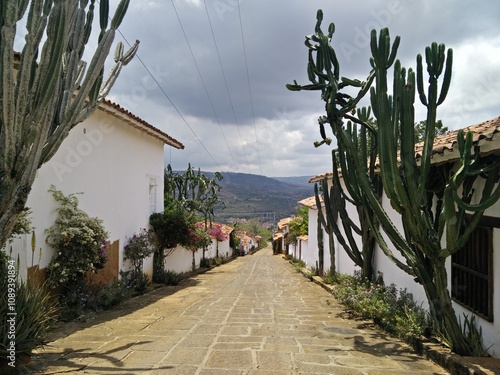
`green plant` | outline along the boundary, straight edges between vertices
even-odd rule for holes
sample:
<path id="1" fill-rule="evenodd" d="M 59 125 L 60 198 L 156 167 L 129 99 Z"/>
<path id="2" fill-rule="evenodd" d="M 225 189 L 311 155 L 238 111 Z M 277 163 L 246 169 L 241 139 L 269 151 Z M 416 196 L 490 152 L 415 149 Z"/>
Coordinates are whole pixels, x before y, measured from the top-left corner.
<path id="1" fill-rule="evenodd" d="M 477 326 L 476 318 L 475 314 L 470 316 L 463 313 L 464 319 L 463 325 L 460 319 L 459 321 L 462 327 L 464 336 L 467 337 L 467 341 L 469 345 L 469 349 L 471 353 L 471 356 L 480 357 L 486 355 L 489 348 L 485 348 L 484 346 L 482 334 L 482 328 Z M 445 338 L 446 341 L 449 338 Z"/>
<path id="2" fill-rule="evenodd" d="M 365 215 L 371 234 L 383 252 L 396 266 L 416 279 L 424 288 L 430 308 L 430 312 L 435 330 L 448 337 L 453 351 L 461 355 L 470 355 L 469 346 L 461 328 L 452 304 L 445 265 L 448 258 L 462 248 L 477 225 L 485 210 L 497 202 L 500 197 L 500 156 L 481 154 L 480 146 L 473 142 L 472 132 L 457 131 L 457 148 L 460 156 L 455 169 L 451 163 L 434 164 L 432 159 L 436 126 L 437 110 L 446 98 L 451 83 L 453 52 L 442 44 L 433 43 L 425 49 L 425 61 L 428 78 L 424 78 L 424 57 L 417 55 L 416 71 L 404 68 L 396 57 L 400 41 L 397 36 L 392 44 L 388 29 L 372 31 L 370 41 L 371 53 L 370 64 L 372 68 L 365 81 L 340 76 L 340 66 L 331 42 L 336 27 L 331 23 L 326 34 L 320 29 L 324 14 L 318 9 L 315 34 L 307 37 L 309 85 L 301 86 L 296 83 L 286 86 L 291 90 L 318 90 L 326 104 L 326 115 L 319 118 L 321 142 L 329 144 L 331 140 L 326 137 L 325 125 L 329 124 L 339 148 L 332 153 L 332 167 L 337 168 L 335 158 L 337 154 L 344 180 L 362 194 L 365 205 L 373 211 L 373 215 Z M 392 210 L 399 214 L 402 230 L 398 228 L 385 208 L 367 170 L 367 159 L 375 143 L 357 141 L 363 133 L 370 132 L 376 139 L 379 174 L 383 189 Z M 415 145 L 415 104 L 416 92 L 426 111 L 424 139 L 417 159 Z M 374 126 L 356 111 L 359 103 L 368 93 L 377 126 Z M 389 85 L 389 71 L 392 67 L 394 81 Z M 387 239 L 392 243 L 399 256 L 388 246 Z"/>
<path id="3" fill-rule="evenodd" d="M 327 284 L 331 285 L 336 283 L 338 279 L 336 278 L 337 273 L 327 272 L 322 276 L 322 278 L 323 282 Z"/>
<path id="4" fill-rule="evenodd" d="M 97 270 L 104 267 L 106 260 L 107 234 L 100 219 L 91 217 L 78 207 L 78 200 L 75 194 L 65 195 L 52 186 L 50 190 L 54 198 L 60 205 L 57 210 L 58 216 L 53 226 L 46 230 L 47 236 L 46 242 L 57 252 L 46 269 L 49 284 L 54 287 L 62 287 L 68 291 L 72 285 L 82 284 L 86 278 L 87 272 Z"/>
<path id="5" fill-rule="evenodd" d="M 132 292 L 124 280 L 115 280 L 109 284 L 100 286 L 97 292 L 96 297 L 97 306 L 102 309 L 107 310 L 117 305 L 130 297 Z"/>
<path id="6" fill-rule="evenodd" d="M 15 262 L 9 259 L 5 254 L 0 252 L 0 315 L 4 320 L 0 326 L 0 361 L 7 359 L 8 362 L 22 360 L 25 356 L 30 356 L 33 350 L 41 347 L 48 342 L 47 334 L 53 327 L 57 320 L 58 309 L 57 302 L 52 298 L 44 287 L 30 282 L 25 282 L 18 279 Z M 13 341 L 15 348 L 14 358 L 10 358 Z M 15 299 L 15 304 L 12 304 L 12 294 Z M 11 331 L 11 327 L 15 327 L 15 331 Z M 9 315 L 15 312 L 15 316 Z"/>
<path id="7" fill-rule="evenodd" d="M 178 205 L 171 202 L 162 213 L 155 213 L 150 216 L 150 223 L 156 236 L 158 247 L 154 253 L 153 262 L 153 280 L 157 282 L 157 275 L 161 275 L 165 267 L 166 258 L 173 252 L 177 245 L 187 242 L 188 232 L 188 227 L 191 225 L 192 219 L 188 212 Z"/>
<path id="8" fill-rule="evenodd" d="M 59 296 L 59 303 L 61 311 L 59 318 L 62 321 L 68 322 L 80 319 L 85 316 L 88 312 L 97 310 L 97 306 L 96 291 L 87 280 L 83 280 L 77 283 L 67 286 L 63 294 Z"/>
<path id="9" fill-rule="evenodd" d="M 335 275 L 335 286 L 333 294 L 338 301 L 351 309 L 358 315 L 371 319 L 378 325 L 393 334 L 410 343 L 418 342 L 422 337 L 429 337 L 432 332 L 432 325 L 427 312 L 415 303 L 412 294 L 403 289 L 397 290 L 395 285 L 384 286 L 381 274 L 375 282 L 368 282 L 361 272 L 356 272 L 354 276 L 338 274 Z"/>
<path id="10" fill-rule="evenodd" d="M 210 258 L 201 258 L 200 261 L 200 268 L 209 268 L 211 267 L 211 263 Z"/>
<path id="11" fill-rule="evenodd" d="M 130 0 L 120 0 L 112 19 L 109 13 L 109 0 L 99 0 L 99 21 L 100 31 L 96 39 L 95 51 L 88 56 L 92 59 L 88 64 L 81 59 L 86 55 L 85 48 L 90 39 L 94 17 L 95 1 L 56 1 L 27 0 L 2 2 L 0 9 L 0 28 L 4 30 L 1 41 L 0 58 L 0 102 L 4 104 L 0 123 L 0 192 L 0 248 L 4 247 L 18 217 L 24 207 L 38 168 L 51 159 L 73 127 L 90 116 L 110 91 L 121 70 L 133 57 L 138 47 L 137 41 L 130 50 L 124 52 L 123 42 L 118 43 L 114 56 L 115 62 L 108 75 L 104 76 L 104 67 L 116 33 L 126 13 Z M 16 31 L 19 20 L 26 28 L 26 34 L 22 39 Z M 24 45 L 16 45 L 24 40 Z"/>
<path id="12" fill-rule="evenodd" d="M 163 270 L 158 276 L 158 280 L 157 282 L 167 285 L 171 285 L 173 286 L 178 285 L 181 279 L 181 276 L 175 272 L 170 270 Z"/>
<path id="13" fill-rule="evenodd" d="M 141 294 L 145 292 L 147 288 L 151 283 L 151 279 L 148 275 L 141 271 L 137 272 L 134 270 L 130 271 L 120 271 L 121 278 L 125 283 L 127 287 L 132 290 Z"/>
<path id="14" fill-rule="evenodd" d="M 139 234 L 134 234 L 132 237 L 128 239 L 124 247 L 124 260 L 130 260 L 134 269 L 137 274 L 141 272 L 143 264 L 144 259 L 150 256 L 156 249 L 156 239 L 153 231 L 151 230 L 141 229 Z"/>

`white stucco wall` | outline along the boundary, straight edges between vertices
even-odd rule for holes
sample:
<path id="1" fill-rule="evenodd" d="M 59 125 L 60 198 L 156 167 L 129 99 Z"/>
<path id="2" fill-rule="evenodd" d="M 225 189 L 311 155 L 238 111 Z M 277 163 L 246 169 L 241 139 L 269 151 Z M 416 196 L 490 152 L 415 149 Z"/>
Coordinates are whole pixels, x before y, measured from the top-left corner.
<path id="1" fill-rule="evenodd" d="M 177 273 L 181 273 L 190 272 L 192 269 L 192 259 L 193 253 L 181 246 L 177 246 L 171 254 L 166 257 L 165 264 L 165 269 Z M 195 266 L 197 269 L 200 265 L 200 260 L 202 256 L 202 251 L 201 249 L 194 253 L 195 257 Z M 206 258 L 208 253 L 205 253 Z"/>
<path id="2" fill-rule="evenodd" d="M 414 277 L 409 275 L 396 266 L 377 246 L 375 251 L 374 262 L 375 270 L 382 272 L 386 285 L 395 284 L 398 289 L 406 288 L 408 292 L 412 293 L 415 300 L 425 308 L 429 308 L 423 287 L 414 281 Z M 500 251 L 494 251 L 493 258 L 494 292 L 493 309 L 495 316 L 494 322 L 489 322 L 482 318 L 477 316 L 477 321 L 482 330 L 484 345 L 492 356 L 500 357 L 500 300 L 498 292 L 500 288 L 500 278 L 496 276 L 500 274 Z M 309 214 L 309 249 L 304 259 L 308 265 L 314 266 L 318 258 L 317 251 L 317 210 L 310 209 Z M 352 261 L 338 244 L 339 240 L 335 239 L 336 253 L 336 272 L 351 274 L 355 268 Z M 400 217 L 392 208 L 386 197 L 381 203 L 396 227 L 403 233 Z M 500 218 L 500 201 L 494 206 L 485 211 L 485 216 Z M 454 302 L 454 308 L 463 321 L 463 314 L 472 315 L 471 311 Z M 494 228 L 493 235 L 494 249 L 500 249 L 500 228 Z M 358 215 L 353 206 L 348 204 L 347 208 L 350 217 L 357 222 Z M 451 258 L 447 260 L 448 282 L 451 286 Z M 402 256 L 395 250 L 394 255 L 403 261 Z M 392 250 L 394 247 L 386 236 L 386 240 Z M 325 232 L 325 251 L 328 238 Z"/>
<path id="3" fill-rule="evenodd" d="M 26 205 L 33 210 L 33 224 L 36 229 L 37 249 L 35 264 L 38 257 L 38 249 L 42 247 L 42 256 L 38 264 L 42 268 L 47 266 L 53 254 L 46 244 L 44 231 L 53 224 L 57 216 L 55 210 L 58 206 L 48 191 L 52 184 L 65 194 L 84 192 L 79 196 L 79 207 L 93 217 L 97 217 L 103 220 L 111 242 L 119 240 L 121 250 L 129 236 L 148 226 L 151 210 L 163 211 L 163 196 L 164 146 L 163 142 L 125 123 L 124 121 L 98 110 L 88 119 L 74 128 L 51 160 L 39 169 Z M 156 192 L 150 209 L 150 179 L 156 180 Z M 29 239 L 23 248 L 31 267 L 31 248 Z M 152 273 L 152 259 L 147 259 L 144 265 L 145 272 Z M 123 262 L 123 255 L 120 251 L 120 269 L 128 269 L 128 265 Z M 23 253 L 22 245 L 16 250 Z M 26 268 L 21 264 L 21 270 Z"/>

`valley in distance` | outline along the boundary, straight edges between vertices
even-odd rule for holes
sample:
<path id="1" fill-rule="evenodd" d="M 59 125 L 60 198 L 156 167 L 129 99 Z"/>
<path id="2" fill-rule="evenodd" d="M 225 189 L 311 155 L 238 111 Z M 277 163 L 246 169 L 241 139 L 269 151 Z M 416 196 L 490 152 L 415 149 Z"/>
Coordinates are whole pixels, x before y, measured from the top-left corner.
<path id="1" fill-rule="evenodd" d="M 215 221 L 223 223 L 233 224 L 238 221 L 259 218 L 264 225 L 275 225 L 280 219 L 292 216 L 298 205 L 298 201 L 314 195 L 314 186 L 307 181 L 313 176 L 281 177 L 269 177 L 251 174 L 228 172 L 222 172 L 223 178 L 219 183 L 222 189 L 219 193 L 220 199 L 224 201 L 227 206 L 223 209 L 219 205 L 215 210 Z M 207 177 L 212 177 L 212 172 L 203 172 Z"/>

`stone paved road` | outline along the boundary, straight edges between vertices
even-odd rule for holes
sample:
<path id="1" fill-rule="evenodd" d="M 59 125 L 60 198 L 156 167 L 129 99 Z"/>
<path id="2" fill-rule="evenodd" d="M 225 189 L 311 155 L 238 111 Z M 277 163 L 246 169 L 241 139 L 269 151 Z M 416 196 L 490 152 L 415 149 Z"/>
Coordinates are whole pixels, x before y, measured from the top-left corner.
<path id="1" fill-rule="evenodd" d="M 327 374 L 350 375 L 448 374 L 442 368 L 415 354 L 404 344 L 360 322 L 346 319 L 342 309 L 328 292 L 296 272 L 291 265 L 279 256 L 273 256 L 269 248 L 252 255 L 238 258 L 229 263 L 188 280 L 178 287 L 162 287 L 146 295 L 132 299 L 116 310 L 103 313 L 91 322 L 66 326 L 64 332 L 41 354 L 34 357 L 30 369 L 32 373 L 101 374 L 250 375 Z"/>

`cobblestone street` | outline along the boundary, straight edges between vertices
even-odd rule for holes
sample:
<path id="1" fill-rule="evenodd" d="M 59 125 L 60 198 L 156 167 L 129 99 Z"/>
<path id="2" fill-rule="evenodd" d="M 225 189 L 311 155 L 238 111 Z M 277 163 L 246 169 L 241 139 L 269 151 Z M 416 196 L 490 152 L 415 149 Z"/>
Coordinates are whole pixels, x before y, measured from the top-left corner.
<path id="1" fill-rule="evenodd" d="M 53 374 L 131 374 L 220 375 L 229 374 L 253 375 L 326 374 L 351 375 L 448 374 L 441 367 L 413 353 L 409 347 L 362 322 L 348 319 L 345 313 L 328 292 L 295 271 L 293 267 L 280 256 L 274 256 L 268 247 L 252 255 L 245 256 L 184 281 L 178 287 L 161 287 L 152 292 L 128 301 L 116 310 L 103 312 L 90 322 L 67 324 L 58 331 L 58 337 L 40 354 L 34 356 L 29 368 L 32 373 Z"/>

